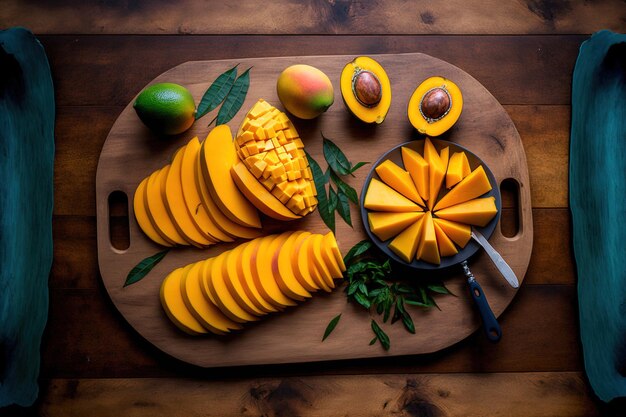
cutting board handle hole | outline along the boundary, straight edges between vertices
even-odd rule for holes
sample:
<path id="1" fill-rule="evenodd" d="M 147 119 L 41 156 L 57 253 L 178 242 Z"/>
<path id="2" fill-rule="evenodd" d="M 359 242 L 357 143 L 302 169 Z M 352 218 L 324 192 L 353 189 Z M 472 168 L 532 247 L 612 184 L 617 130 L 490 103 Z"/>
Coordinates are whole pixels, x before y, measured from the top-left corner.
<path id="1" fill-rule="evenodd" d="M 111 246 L 118 251 L 122 252 L 127 250 L 130 245 L 128 197 L 127 194 L 121 191 L 115 191 L 109 194 L 108 201 L 109 237 Z"/>
<path id="2" fill-rule="evenodd" d="M 500 189 L 502 201 L 502 210 L 500 224 L 501 232 L 503 236 L 510 239 L 517 237 L 521 230 L 520 217 L 520 189 L 519 184 L 514 178 L 506 178 L 500 184 Z"/>

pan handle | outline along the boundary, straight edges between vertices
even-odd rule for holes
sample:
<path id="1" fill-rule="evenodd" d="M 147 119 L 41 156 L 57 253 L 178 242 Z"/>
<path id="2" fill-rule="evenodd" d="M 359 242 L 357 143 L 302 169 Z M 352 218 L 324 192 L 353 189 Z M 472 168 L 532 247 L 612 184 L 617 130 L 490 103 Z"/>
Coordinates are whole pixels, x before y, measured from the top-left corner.
<path id="1" fill-rule="evenodd" d="M 494 343 L 498 342 L 501 338 L 502 334 L 501 328 L 497 320 L 479 283 L 478 283 L 469 269 L 466 260 L 462 264 L 466 277 L 467 275 L 470 293 L 479 311 L 482 321 L 485 334 L 490 341 Z"/>

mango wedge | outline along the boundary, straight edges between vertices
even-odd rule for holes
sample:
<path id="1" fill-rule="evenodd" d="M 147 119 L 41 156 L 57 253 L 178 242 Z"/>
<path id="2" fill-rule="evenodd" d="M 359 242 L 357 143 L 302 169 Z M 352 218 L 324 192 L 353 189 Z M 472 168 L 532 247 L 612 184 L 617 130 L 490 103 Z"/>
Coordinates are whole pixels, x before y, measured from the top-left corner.
<path id="1" fill-rule="evenodd" d="M 380 181 L 372 177 L 365 197 L 364 206 L 367 209 L 377 211 L 402 212 L 411 212 L 424 211 L 421 207 Z"/>
<path id="2" fill-rule="evenodd" d="M 439 210 L 468 201 L 484 194 L 492 189 L 490 182 L 483 167 L 481 165 L 461 181 L 436 203 L 433 209 L 435 211 Z"/>
<path id="3" fill-rule="evenodd" d="M 421 218 L 424 214 L 423 212 L 391 213 L 393 212 L 370 212 L 368 215 L 368 222 L 370 229 L 377 237 L 383 241 L 385 241 L 397 235 Z"/>
<path id="4" fill-rule="evenodd" d="M 440 218 L 433 218 L 434 223 L 457 245 L 461 248 L 465 247 L 471 238 L 471 228 L 469 225 L 451 221 Z"/>
<path id="5" fill-rule="evenodd" d="M 448 220 L 455 221 L 477 226 L 486 226 L 497 213 L 497 208 L 495 204 L 495 198 L 493 197 L 479 198 L 434 212 L 436 216 Z"/>
<path id="6" fill-rule="evenodd" d="M 425 159 L 417 152 L 407 147 L 402 147 L 401 152 L 403 163 L 407 171 L 409 172 L 419 194 L 423 201 L 429 200 L 429 166 Z"/>
<path id="7" fill-rule="evenodd" d="M 424 202 L 420 196 L 410 174 L 392 161 L 390 160 L 386 160 L 374 169 L 382 181 L 404 196 L 410 199 L 421 206 L 425 206 Z"/>
<path id="8" fill-rule="evenodd" d="M 424 218 L 422 231 L 416 256 L 419 259 L 430 263 L 440 265 L 440 255 L 435 232 L 433 220 L 431 212 L 427 212 Z"/>
<path id="9" fill-rule="evenodd" d="M 405 262 L 411 263 L 415 257 L 422 231 L 423 223 L 425 216 L 423 216 L 394 238 L 389 244 L 389 248 Z"/>

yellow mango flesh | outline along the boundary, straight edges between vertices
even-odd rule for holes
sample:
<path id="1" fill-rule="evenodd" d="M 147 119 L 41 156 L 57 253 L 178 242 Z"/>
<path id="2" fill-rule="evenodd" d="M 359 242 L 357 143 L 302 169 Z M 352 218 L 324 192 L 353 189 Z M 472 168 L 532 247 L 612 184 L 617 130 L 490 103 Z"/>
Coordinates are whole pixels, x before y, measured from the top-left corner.
<path id="1" fill-rule="evenodd" d="M 447 148 L 442 149 L 439 154 L 442 165 L 445 172 L 448 168 L 449 160 L 449 151 L 450 151 L 449 147 L 445 147 Z"/>
<path id="2" fill-rule="evenodd" d="M 377 237 L 383 241 L 385 241 L 397 235 L 424 215 L 423 212 L 394 213 L 390 212 L 368 212 L 368 222 L 370 229 Z"/>
<path id="3" fill-rule="evenodd" d="M 310 247 L 313 251 L 313 259 L 316 267 L 327 286 L 332 289 L 335 285 L 332 274 L 322 255 L 322 248 L 323 236 L 321 235 L 315 234 L 309 239 L 311 240 Z"/>
<path id="4" fill-rule="evenodd" d="M 281 291 L 289 297 L 295 300 L 303 300 L 312 296 L 298 280 L 293 269 L 291 260 L 293 256 L 293 247 L 297 237 L 303 232 L 287 232 L 287 238 L 281 246 L 277 248 L 276 252 L 272 256 L 272 269 L 278 285 Z"/>
<path id="5" fill-rule="evenodd" d="M 325 238 L 324 247 L 328 249 L 333 254 L 338 265 L 341 271 L 344 272 L 346 271 L 346 267 L 335 236 L 332 231 L 327 233 L 324 237 Z"/>
<path id="6" fill-rule="evenodd" d="M 462 248 L 464 248 L 471 238 L 471 228 L 469 225 L 451 221 L 440 218 L 434 218 L 433 220 L 436 225 L 457 245 Z"/>
<path id="7" fill-rule="evenodd" d="M 202 146 L 200 156 L 200 164 L 202 173 L 211 197 L 226 216 L 234 222 L 246 227 L 261 228 L 261 222 L 256 209 L 238 189 L 230 173 L 230 168 L 236 163 L 238 159 L 233 142 L 231 131 L 228 125 L 220 125 L 212 129 Z"/>
<path id="8" fill-rule="evenodd" d="M 135 192 L 133 203 L 133 210 L 136 220 L 140 227 L 149 238 L 155 242 L 163 246 L 170 247 L 174 245 L 164 239 L 155 228 L 147 214 L 145 203 L 145 197 L 146 187 L 149 177 L 147 177 L 141 181 Z"/>
<path id="9" fill-rule="evenodd" d="M 208 332 L 189 311 L 185 305 L 181 291 L 181 281 L 184 271 L 191 269 L 191 265 L 187 266 L 188 267 L 176 269 L 167 276 L 162 283 L 160 290 L 160 298 L 162 306 L 166 314 L 170 319 L 178 328 L 187 333 L 193 335 L 205 334 Z"/>
<path id="10" fill-rule="evenodd" d="M 421 206 L 425 206 L 424 202 L 421 198 L 409 173 L 390 160 L 387 160 L 375 168 L 376 172 L 382 181 L 403 195 Z"/>
<path id="11" fill-rule="evenodd" d="M 296 305 L 295 302 L 282 293 L 276 281 L 272 268 L 272 256 L 276 249 L 281 246 L 286 237 L 280 235 L 276 236 L 268 236 L 259 244 L 256 253 L 252 255 L 253 269 L 252 269 L 254 281 L 261 294 L 272 304 L 280 308 Z"/>
<path id="12" fill-rule="evenodd" d="M 252 270 L 252 255 L 258 250 L 259 238 L 248 243 L 241 252 L 237 264 L 237 273 L 242 279 L 242 285 L 248 296 L 255 305 L 262 311 L 269 313 L 279 311 L 277 308 L 263 298 L 258 289 L 254 281 Z"/>
<path id="13" fill-rule="evenodd" d="M 149 177 L 146 188 L 145 199 L 145 204 L 149 218 L 151 219 L 152 223 L 162 236 L 178 245 L 190 245 L 177 230 L 166 209 L 161 186 L 170 168 L 168 164 L 162 169 L 155 172 Z"/>
<path id="14" fill-rule="evenodd" d="M 422 211 L 423 209 L 413 202 L 388 186 L 375 178 L 372 178 L 367 190 L 364 202 L 364 207 L 367 209 L 377 211 L 404 212 L 411 212 Z"/>
<path id="15" fill-rule="evenodd" d="M 431 263 L 439 265 L 440 263 L 440 257 L 433 220 L 431 213 L 427 211 L 423 221 L 423 227 L 416 256 L 419 259 Z"/>
<path id="16" fill-rule="evenodd" d="M 322 253 L 323 258 L 333 278 L 338 279 L 343 277 L 343 273 L 346 269 L 342 258 L 341 263 L 337 260 L 336 253 L 334 249 L 336 247 L 338 252 L 336 240 L 333 232 L 329 232 L 323 236 L 321 247 Z"/>
<path id="17" fill-rule="evenodd" d="M 417 250 L 423 222 L 425 216 L 423 216 L 398 235 L 390 242 L 388 247 L 405 262 L 411 263 Z"/>
<path id="18" fill-rule="evenodd" d="M 203 327 L 215 334 L 224 334 L 236 329 L 241 329 L 240 325 L 227 318 L 217 307 L 203 296 L 201 289 L 201 274 L 203 267 L 203 262 L 199 262 L 192 265 L 188 272 L 183 274 L 181 281 L 181 291 L 185 305 L 190 312 Z"/>
<path id="19" fill-rule="evenodd" d="M 184 200 L 182 188 L 181 175 L 182 157 L 185 150 L 183 146 L 176 154 L 173 160 L 165 180 L 165 205 L 169 215 L 180 234 L 189 242 L 198 247 L 205 247 L 217 241 L 212 239 L 210 240 L 201 234 L 196 224 L 193 220 L 190 212 Z"/>
<path id="20" fill-rule="evenodd" d="M 401 152 L 403 163 L 406 169 L 409 173 L 419 194 L 423 201 L 429 200 L 429 171 L 428 162 L 418 153 L 412 149 L 406 147 L 402 147 Z"/>
<path id="21" fill-rule="evenodd" d="M 196 182 L 196 166 L 201 145 L 197 137 L 193 137 L 188 143 L 185 148 L 182 156 L 181 169 L 181 179 L 183 195 L 187 208 L 198 228 L 207 238 L 212 239 L 218 242 L 230 242 L 234 239 L 215 224 L 201 198 Z"/>
<path id="22" fill-rule="evenodd" d="M 390 108 L 392 95 L 391 84 L 387 75 L 383 67 L 376 61 L 370 57 L 360 56 L 347 64 L 342 71 L 340 78 L 341 91 L 343 99 L 347 107 L 357 118 L 366 123 L 375 123 L 379 124 L 383 122 Z M 370 71 L 376 75 L 381 84 L 381 100 L 375 106 L 369 107 L 363 106 L 356 98 L 352 88 L 352 79 L 355 73 L 358 69 Z"/>
<path id="23" fill-rule="evenodd" d="M 495 199 L 492 195 L 491 197 L 479 198 L 472 200 L 434 212 L 436 216 L 444 219 L 482 227 L 487 225 L 497 213 L 497 209 L 495 203 Z"/>
<path id="24" fill-rule="evenodd" d="M 332 292 L 332 287 L 327 284 L 327 279 L 321 274 L 323 273 L 319 267 L 318 268 L 318 263 L 315 259 L 315 252 L 314 248 L 315 244 L 314 236 L 316 235 L 311 234 L 302 245 L 301 251 L 305 252 L 304 257 L 306 261 L 307 265 L 306 267 L 309 271 L 317 287 L 322 289 L 326 292 Z"/>
<path id="25" fill-rule="evenodd" d="M 454 255 L 458 253 L 458 251 L 455 246 L 453 241 L 450 239 L 436 222 L 433 222 L 436 237 L 437 241 L 437 245 L 439 249 L 440 256 L 450 256 Z"/>
<path id="26" fill-rule="evenodd" d="M 464 176 L 463 174 L 464 164 L 464 160 L 463 156 L 466 154 L 463 152 L 455 152 L 450 158 L 448 168 L 446 174 L 446 188 L 450 189 L 451 188 L 462 180 Z"/>
<path id="27" fill-rule="evenodd" d="M 490 182 L 482 165 L 481 165 L 460 182 L 438 201 L 433 210 L 439 210 L 468 201 L 486 193 L 492 189 Z"/>
<path id="28" fill-rule="evenodd" d="M 254 315 L 258 316 L 266 314 L 263 310 L 257 307 L 252 301 L 245 290 L 242 284 L 242 277 L 239 276 L 239 272 L 237 265 L 241 251 L 243 250 L 248 243 L 246 242 L 227 252 L 222 266 L 223 268 L 222 272 L 226 286 L 239 306 L 247 312 Z"/>
<path id="29" fill-rule="evenodd" d="M 434 146 L 430 140 L 426 137 L 424 148 L 424 158 L 429 165 L 429 190 L 428 207 L 431 211 L 436 202 L 445 175 L 445 169 L 442 161 Z"/>
<path id="30" fill-rule="evenodd" d="M 456 84 L 449 80 L 442 77 L 435 76 L 427 79 L 419 85 L 411 97 L 408 104 L 408 116 L 410 122 L 418 132 L 432 137 L 440 135 L 453 126 L 461 115 L 463 104 L 463 98 L 460 90 Z M 425 94 L 433 88 L 445 88 L 451 99 L 451 106 L 449 112 L 442 119 L 432 122 L 428 122 L 422 115 L 420 111 L 421 102 Z"/>
<path id="31" fill-rule="evenodd" d="M 292 266 L 295 276 L 303 287 L 308 291 L 316 291 L 320 289 L 320 287 L 315 281 L 310 271 L 307 245 L 305 243 L 308 238 L 312 234 L 309 232 L 304 232 L 298 236 L 294 244 L 295 255 L 291 258 Z"/>

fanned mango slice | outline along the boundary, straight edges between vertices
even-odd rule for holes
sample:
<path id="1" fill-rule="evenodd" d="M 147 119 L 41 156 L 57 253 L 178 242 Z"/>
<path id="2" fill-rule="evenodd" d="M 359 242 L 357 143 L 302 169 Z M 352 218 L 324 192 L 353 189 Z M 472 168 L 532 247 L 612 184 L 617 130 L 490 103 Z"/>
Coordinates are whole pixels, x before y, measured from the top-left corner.
<path id="1" fill-rule="evenodd" d="M 346 271 L 346 267 L 335 236 L 332 231 L 327 233 L 324 237 L 325 241 L 324 243 L 324 247 L 331 251 L 334 256 L 337 263 L 341 271 L 344 272 Z"/>
<path id="2" fill-rule="evenodd" d="M 315 252 L 313 246 L 315 245 L 314 236 L 313 234 L 310 234 L 302 245 L 301 251 L 306 253 L 302 255 L 306 261 L 308 270 L 310 271 L 311 276 L 315 283 L 317 287 L 322 289 L 326 292 L 332 292 L 332 287 L 327 284 L 327 279 L 322 275 L 322 271 L 319 269 L 318 264 L 315 259 Z"/>
<path id="3" fill-rule="evenodd" d="M 318 234 L 313 234 L 310 238 L 310 250 L 312 249 L 314 263 L 322 278 L 328 287 L 332 289 L 335 285 L 332 274 L 322 255 L 322 248 L 323 236 Z"/>
<path id="4" fill-rule="evenodd" d="M 214 223 L 202 201 L 196 182 L 196 166 L 201 145 L 197 137 L 193 137 L 186 146 L 182 158 L 180 175 L 184 201 L 191 216 L 200 231 L 206 238 L 221 242 L 229 242 L 233 241 L 232 237 L 224 232 Z"/>
<path id="5" fill-rule="evenodd" d="M 305 243 L 308 238 L 311 234 L 310 232 L 302 232 L 296 239 L 294 243 L 294 256 L 291 257 L 292 267 L 296 278 L 307 291 L 317 291 L 321 288 L 316 282 L 313 277 L 309 267 L 309 262 L 307 245 Z"/>
<path id="6" fill-rule="evenodd" d="M 423 225 L 424 217 L 426 216 L 422 216 L 416 221 L 393 239 L 389 244 L 389 248 L 404 261 L 411 264 L 417 250 Z"/>
<path id="7" fill-rule="evenodd" d="M 256 253 L 253 253 L 251 260 L 253 264 L 252 268 L 253 278 L 259 292 L 266 300 L 278 308 L 282 308 L 296 305 L 294 301 L 282 293 L 277 283 L 272 270 L 272 256 L 276 249 L 282 245 L 286 237 L 281 235 L 276 235 L 265 237 L 259 244 Z"/>
<path id="8" fill-rule="evenodd" d="M 403 195 L 421 206 L 425 206 L 424 202 L 420 196 L 409 173 L 390 160 L 386 160 L 374 169 L 382 181 Z"/>
<path id="9" fill-rule="evenodd" d="M 451 221 L 440 218 L 433 218 L 434 223 L 451 239 L 456 243 L 459 247 L 464 248 L 467 244 L 471 238 L 471 228 L 469 225 Z"/>
<path id="10" fill-rule="evenodd" d="M 385 241 L 397 235 L 412 224 L 425 214 L 422 212 L 408 212 L 404 213 L 382 212 L 368 212 L 368 222 L 371 230 L 377 237 L 383 241 Z"/>
<path id="11" fill-rule="evenodd" d="M 261 239 L 256 239 L 249 242 L 243 249 L 240 254 L 237 264 L 237 272 L 242 281 L 242 285 L 251 301 L 262 311 L 269 313 L 279 311 L 277 308 L 263 298 L 255 284 L 252 272 L 252 256 L 258 249 L 258 245 Z"/>
<path id="12" fill-rule="evenodd" d="M 343 273 L 346 269 L 342 258 L 341 263 L 337 262 L 336 253 L 333 247 L 337 247 L 336 240 L 332 232 L 328 232 L 322 239 L 321 246 L 322 256 L 333 278 L 338 279 L 343 277 Z"/>
<path id="13" fill-rule="evenodd" d="M 448 220 L 455 221 L 482 227 L 486 226 L 497 213 L 497 208 L 495 204 L 495 197 L 491 196 L 492 197 L 479 198 L 472 200 L 434 212 L 436 216 Z"/>
<path id="14" fill-rule="evenodd" d="M 256 209 L 238 189 L 230 173 L 230 168 L 236 163 L 238 159 L 233 142 L 232 134 L 228 125 L 220 125 L 212 129 L 202 145 L 200 153 L 200 165 L 204 180 L 211 196 L 220 209 L 228 218 L 234 222 L 247 227 L 260 228 L 261 222 Z"/>
<path id="15" fill-rule="evenodd" d="M 169 241 L 173 242 L 178 245 L 190 245 L 180 234 L 174 225 L 166 209 L 161 188 L 164 177 L 170 169 L 169 164 L 159 171 L 155 171 L 149 178 L 147 183 L 145 197 L 145 204 L 149 218 L 159 233 Z"/>
<path id="16" fill-rule="evenodd" d="M 390 187 L 375 178 L 372 178 L 368 187 L 365 198 L 364 205 L 366 209 L 377 211 L 404 212 L 411 212 L 422 211 L 423 209 L 419 206 Z"/>
<path id="17" fill-rule="evenodd" d="M 189 311 L 185 305 L 181 291 L 181 281 L 183 273 L 191 269 L 191 264 L 183 268 L 176 269 L 167 276 L 162 283 L 160 290 L 160 298 L 162 306 L 166 314 L 170 319 L 178 328 L 187 333 L 193 335 L 205 334 L 209 331 L 203 327 Z"/>
<path id="18" fill-rule="evenodd" d="M 424 217 L 422 233 L 420 237 L 419 244 L 416 256 L 419 259 L 438 265 L 440 264 L 440 255 L 435 232 L 433 219 L 431 213 L 428 211 Z"/>
<path id="19" fill-rule="evenodd" d="M 232 330 L 241 329 L 240 325 L 227 318 L 215 305 L 206 299 L 203 295 L 200 287 L 201 283 L 201 275 L 203 267 L 203 262 L 197 262 L 186 272 L 183 275 L 181 281 L 181 291 L 185 305 L 191 313 L 202 326 L 211 332 L 218 335 L 227 333 Z"/>
<path id="20" fill-rule="evenodd" d="M 312 296 L 298 280 L 293 269 L 291 260 L 294 253 L 294 244 L 297 238 L 302 232 L 286 232 L 287 238 L 272 256 L 272 269 L 278 285 L 281 291 L 289 297 L 295 300 L 303 300 Z"/>
<path id="21" fill-rule="evenodd" d="M 185 146 L 183 146 L 175 155 L 164 182 L 164 199 L 166 208 L 170 218 L 181 235 L 188 241 L 195 246 L 202 248 L 217 242 L 213 239 L 208 239 L 202 234 L 193 220 L 190 212 L 184 200 L 182 188 L 181 172 L 182 158 Z"/>
<path id="22" fill-rule="evenodd" d="M 437 203 L 434 207 L 435 211 L 459 204 L 475 198 L 484 194 L 492 189 L 490 182 L 482 165 L 481 165 L 466 177 L 444 196 Z"/>
<path id="23" fill-rule="evenodd" d="M 237 266 L 239 259 L 239 255 L 248 243 L 246 242 L 227 252 L 223 263 L 222 264 L 223 269 L 222 272 L 226 286 L 239 306 L 249 313 L 258 316 L 266 314 L 263 310 L 257 307 L 252 301 L 243 287 Z"/>
<path id="24" fill-rule="evenodd" d="M 425 201 L 429 199 L 429 171 L 428 162 L 418 153 L 412 149 L 406 147 L 402 147 L 401 152 L 403 163 L 406 169 L 409 173 L 421 198 Z"/>
<path id="25" fill-rule="evenodd" d="M 440 256 L 451 256 L 457 254 L 458 252 L 452 240 L 450 239 L 436 222 L 433 222 L 436 237 L 437 241 L 437 245 L 439 249 Z"/>
<path id="26" fill-rule="evenodd" d="M 170 247 L 174 245 L 163 238 L 155 228 L 147 214 L 145 203 L 145 197 L 146 187 L 149 177 L 147 177 L 141 181 L 135 192 L 133 203 L 133 209 L 136 220 L 140 227 L 149 238 L 155 242 L 163 246 Z"/>

